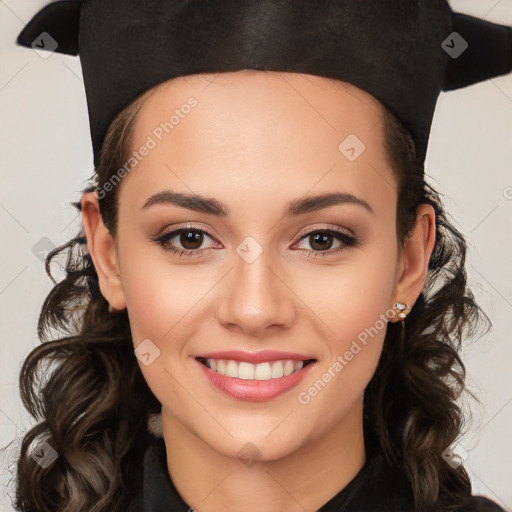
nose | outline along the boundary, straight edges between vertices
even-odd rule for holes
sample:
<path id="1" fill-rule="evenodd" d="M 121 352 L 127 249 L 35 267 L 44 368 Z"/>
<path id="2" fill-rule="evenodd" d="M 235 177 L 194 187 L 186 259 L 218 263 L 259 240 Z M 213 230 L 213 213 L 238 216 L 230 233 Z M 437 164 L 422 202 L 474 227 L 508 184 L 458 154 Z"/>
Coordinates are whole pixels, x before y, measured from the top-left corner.
<path id="1" fill-rule="evenodd" d="M 265 250 L 252 264 L 247 262 L 242 258 L 236 258 L 234 267 L 226 278 L 218 311 L 218 320 L 227 329 L 238 329 L 248 336 L 255 337 L 262 336 L 268 333 L 269 328 L 289 328 L 293 321 L 295 312 L 294 313 L 293 293 L 290 289 L 283 271 L 274 266 L 264 257 Z"/>

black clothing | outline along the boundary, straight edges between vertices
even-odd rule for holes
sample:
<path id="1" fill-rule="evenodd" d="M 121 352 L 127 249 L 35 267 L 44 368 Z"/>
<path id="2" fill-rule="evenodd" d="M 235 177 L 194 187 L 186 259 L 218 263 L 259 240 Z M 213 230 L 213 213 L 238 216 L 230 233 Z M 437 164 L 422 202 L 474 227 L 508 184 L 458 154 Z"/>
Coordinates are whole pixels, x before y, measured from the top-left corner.
<path id="1" fill-rule="evenodd" d="M 403 475 L 388 464 L 383 454 L 377 450 L 372 450 L 367 456 L 367 460 L 364 466 L 348 485 L 321 507 L 318 512 L 414 512 L 413 496 L 408 482 Z M 192 508 L 183 500 L 174 486 L 168 472 L 165 444 L 164 440 L 149 433 L 146 439 L 146 445 L 140 444 L 139 451 L 144 450 L 142 463 L 129 474 L 130 486 L 135 489 L 133 501 L 129 512 L 193 512 Z M 460 504 L 459 512 L 505 512 L 502 508 L 486 498 L 473 496 L 468 498 L 466 503 Z"/>

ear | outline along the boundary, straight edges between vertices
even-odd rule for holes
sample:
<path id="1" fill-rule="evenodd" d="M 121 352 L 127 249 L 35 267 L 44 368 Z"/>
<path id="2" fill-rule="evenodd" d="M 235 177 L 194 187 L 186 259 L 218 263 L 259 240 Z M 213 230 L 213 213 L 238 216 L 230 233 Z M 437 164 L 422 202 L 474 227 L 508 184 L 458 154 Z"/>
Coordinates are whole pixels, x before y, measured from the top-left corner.
<path id="1" fill-rule="evenodd" d="M 435 212 L 432 206 L 428 204 L 423 204 L 418 207 L 417 211 L 416 222 L 410 234 L 405 239 L 403 251 L 401 253 L 397 267 L 396 279 L 392 297 L 393 301 L 392 306 L 397 302 L 405 302 L 411 309 L 423 289 L 426 279 L 429 261 L 435 244 L 436 227 L 435 222 Z M 397 310 L 395 317 L 397 321 L 403 320 L 397 316 L 398 312 Z M 406 308 L 405 313 L 408 314 L 411 310 Z"/>
<path id="2" fill-rule="evenodd" d="M 110 303 L 109 312 L 113 309 L 121 310 L 125 308 L 126 304 L 120 276 L 120 272 L 117 251 L 113 238 L 103 222 L 99 208 L 98 200 L 95 192 L 85 192 L 81 200 L 81 206 L 82 220 L 87 241 L 87 247 L 95 267 L 98 277 L 100 290 L 104 298 Z"/>

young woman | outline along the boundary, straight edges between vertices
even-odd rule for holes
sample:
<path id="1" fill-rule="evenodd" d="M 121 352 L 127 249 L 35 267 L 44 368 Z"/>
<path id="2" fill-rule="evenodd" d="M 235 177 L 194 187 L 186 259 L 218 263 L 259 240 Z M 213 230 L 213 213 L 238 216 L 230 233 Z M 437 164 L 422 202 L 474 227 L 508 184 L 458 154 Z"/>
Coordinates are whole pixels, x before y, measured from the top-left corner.
<path id="1" fill-rule="evenodd" d="M 441 88 L 478 80 L 452 68 L 443 79 L 449 57 L 441 43 L 459 51 L 461 42 L 452 35 L 454 16 L 444 2 L 365 2 L 333 1 L 197 2 L 85 2 L 55 2 L 29 24 L 18 41 L 48 45 L 44 27 L 64 53 L 80 53 L 88 101 L 95 160 L 94 182 L 76 205 L 82 214 L 83 230 L 67 244 L 49 253 L 46 267 L 59 252 L 68 251 L 67 275 L 49 294 L 40 316 L 39 333 L 44 343 L 29 354 L 21 370 L 21 394 L 28 412 L 43 419 L 25 435 L 19 457 L 16 508 L 21 511 L 297 511 L 502 511 L 490 500 L 472 495 L 470 480 L 462 465 L 449 458 L 449 448 L 460 436 L 463 419 L 457 400 L 464 389 L 465 368 L 458 354 L 466 331 L 475 328 L 484 315 L 465 284 L 466 240 L 447 219 L 437 192 L 424 180 L 423 164 L 435 100 Z M 438 43 L 425 58 L 423 45 L 402 50 L 397 41 L 413 43 L 420 33 Z M 38 380 L 38 369 L 46 360 L 57 364 L 44 383 Z M 424 56 L 425 77 L 411 79 L 419 69 L 414 53 Z M 390 69 L 397 73 L 396 83 L 377 85 Z M 344 34 L 337 49 L 332 34 Z M 62 329 L 65 335 L 55 338 L 52 329 Z M 505 71 L 493 67 L 486 77 Z"/>

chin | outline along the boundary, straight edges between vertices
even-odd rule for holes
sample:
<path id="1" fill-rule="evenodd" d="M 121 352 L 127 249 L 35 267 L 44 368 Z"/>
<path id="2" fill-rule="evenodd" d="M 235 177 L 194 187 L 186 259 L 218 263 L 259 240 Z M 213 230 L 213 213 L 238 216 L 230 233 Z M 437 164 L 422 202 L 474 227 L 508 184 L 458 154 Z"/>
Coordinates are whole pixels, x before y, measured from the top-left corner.
<path id="1" fill-rule="evenodd" d="M 216 439 L 203 439 L 203 442 L 216 452 L 224 456 L 233 459 L 237 459 L 249 468 L 257 462 L 267 462 L 276 461 L 292 454 L 301 448 L 302 440 L 295 440 L 289 435 L 285 435 L 285 440 L 278 438 L 271 440 L 268 436 L 268 430 L 262 435 L 260 434 L 252 436 L 245 434 L 243 437 L 233 438 L 228 435 L 224 436 L 222 440 Z"/>

